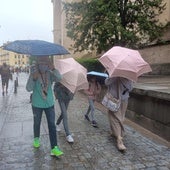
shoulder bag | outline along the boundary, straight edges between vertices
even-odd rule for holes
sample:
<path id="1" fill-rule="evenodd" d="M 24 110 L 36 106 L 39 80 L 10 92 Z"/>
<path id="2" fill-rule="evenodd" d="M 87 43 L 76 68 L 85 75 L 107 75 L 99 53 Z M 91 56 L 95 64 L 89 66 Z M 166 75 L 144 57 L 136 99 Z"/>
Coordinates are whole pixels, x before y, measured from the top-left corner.
<path id="1" fill-rule="evenodd" d="M 118 84 L 120 83 L 117 83 L 118 95 L 119 99 L 117 99 L 114 97 L 108 92 L 107 92 L 102 101 L 102 104 L 111 111 L 116 112 L 119 110 L 121 102 L 120 101 L 120 89 Z"/>

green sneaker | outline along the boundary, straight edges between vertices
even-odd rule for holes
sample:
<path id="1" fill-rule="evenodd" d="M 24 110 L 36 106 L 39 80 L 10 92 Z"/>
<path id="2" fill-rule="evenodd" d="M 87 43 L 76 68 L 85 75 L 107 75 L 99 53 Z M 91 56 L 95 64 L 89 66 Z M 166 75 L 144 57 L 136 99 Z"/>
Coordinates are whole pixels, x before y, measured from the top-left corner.
<path id="1" fill-rule="evenodd" d="M 51 156 L 58 156 L 56 157 L 63 155 L 63 152 L 57 147 L 59 146 L 55 146 L 51 151 Z"/>
<path id="2" fill-rule="evenodd" d="M 33 146 L 36 148 L 40 147 L 40 142 L 38 137 L 36 137 L 35 139 L 34 137 Z"/>

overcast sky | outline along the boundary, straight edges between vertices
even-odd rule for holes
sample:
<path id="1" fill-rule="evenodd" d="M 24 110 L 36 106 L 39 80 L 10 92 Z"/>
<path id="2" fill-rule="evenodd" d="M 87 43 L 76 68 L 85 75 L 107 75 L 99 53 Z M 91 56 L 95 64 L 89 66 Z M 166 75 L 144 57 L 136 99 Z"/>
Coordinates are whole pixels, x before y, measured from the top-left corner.
<path id="1" fill-rule="evenodd" d="M 36 39 L 45 40 L 51 42 L 53 42 L 53 36 L 52 32 L 53 28 L 53 5 L 50 0 L 0 0 L 0 46 L 8 41 L 12 41 L 20 39 Z"/>

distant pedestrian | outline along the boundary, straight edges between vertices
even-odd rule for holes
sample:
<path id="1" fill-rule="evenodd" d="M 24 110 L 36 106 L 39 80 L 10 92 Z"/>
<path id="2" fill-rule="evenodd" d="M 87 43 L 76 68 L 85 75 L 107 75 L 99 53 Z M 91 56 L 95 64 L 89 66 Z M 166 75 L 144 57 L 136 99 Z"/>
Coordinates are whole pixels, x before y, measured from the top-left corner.
<path id="1" fill-rule="evenodd" d="M 4 97 L 5 91 L 6 89 L 6 95 L 8 93 L 8 89 L 9 79 L 11 78 L 12 74 L 10 72 L 10 67 L 5 63 L 4 62 L 0 69 L 1 78 L 2 82 L 2 94 Z"/>
<path id="2" fill-rule="evenodd" d="M 87 111 L 85 115 L 85 119 L 89 121 L 91 121 L 92 125 L 92 126 L 97 127 L 97 123 L 95 119 L 95 114 L 94 116 L 95 108 L 94 103 L 98 94 L 101 92 L 101 86 L 99 82 L 97 80 L 96 82 L 96 77 L 94 76 L 90 76 L 89 79 L 89 87 L 86 91 L 85 89 L 85 92 L 88 98 L 89 106 Z M 89 113 L 91 113 L 91 120 L 89 117 Z"/>
<path id="3" fill-rule="evenodd" d="M 54 93 L 56 97 L 57 100 L 58 98 L 58 102 L 60 107 L 61 113 L 58 119 L 56 124 L 57 126 L 57 131 L 60 131 L 61 130 L 60 127 L 61 122 L 63 121 L 63 124 L 66 135 L 66 139 L 69 143 L 73 143 L 74 141 L 74 140 L 70 132 L 68 122 L 68 114 L 67 112 L 70 101 L 73 99 L 74 94 L 68 89 L 60 83 L 55 83 L 54 89 Z"/>
<path id="4" fill-rule="evenodd" d="M 114 97 L 120 100 L 121 102 L 120 108 L 117 112 L 113 112 L 109 110 L 108 111 L 108 116 L 110 124 L 111 131 L 111 135 L 115 137 L 117 141 L 117 146 L 118 150 L 123 151 L 127 150 L 123 142 L 124 132 L 124 125 L 123 125 L 125 117 L 125 113 L 127 109 L 129 94 L 133 87 L 132 85 L 133 85 L 132 81 L 125 78 L 119 77 L 112 77 L 114 78 L 109 78 L 105 80 L 105 83 L 108 88 L 108 92 Z"/>
<path id="5" fill-rule="evenodd" d="M 56 128 L 55 121 L 54 96 L 53 98 L 52 83 L 54 82 L 58 82 L 61 80 L 61 76 L 59 72 L 54 67 L 52 63 L 49 59 L 48 57 L 40 57 L 37 59 L 37 63 L 36 67 L 32 68 L 29 78 L 27 82 L 26 87 L 27 91 L 31 92 L 32 90 L 31 104 L 32 102 L 32 108 L 34 119 L 33 130 L 34 128 L 34 137 L 33 146 L 37 148 L 40 147 L 40 127 L 43 110 L 45 112 L 47 120 L 48 125 L 50 142 L 51 146 L 51 155 L 54 156 L 59 156 L 63 154 L 63 153 L 59 148 L 57 142 Z"/>

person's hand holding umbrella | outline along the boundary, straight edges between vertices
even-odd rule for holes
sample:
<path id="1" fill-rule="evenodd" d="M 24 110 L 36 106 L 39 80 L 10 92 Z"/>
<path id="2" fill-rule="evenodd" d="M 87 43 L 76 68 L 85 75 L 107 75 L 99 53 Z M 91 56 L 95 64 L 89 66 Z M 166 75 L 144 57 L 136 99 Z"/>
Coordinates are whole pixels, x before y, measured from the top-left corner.
<path id="1" fill-rule="evenodd" d="M 50 61 L 49 65 L 48 65 L 50 70 L 53 71 L 55 68 L 53 63 L 51 62 Z"/>

